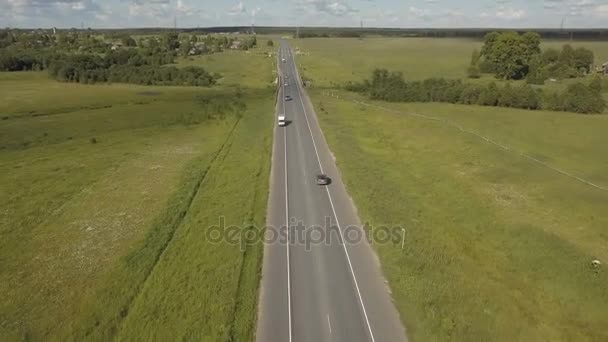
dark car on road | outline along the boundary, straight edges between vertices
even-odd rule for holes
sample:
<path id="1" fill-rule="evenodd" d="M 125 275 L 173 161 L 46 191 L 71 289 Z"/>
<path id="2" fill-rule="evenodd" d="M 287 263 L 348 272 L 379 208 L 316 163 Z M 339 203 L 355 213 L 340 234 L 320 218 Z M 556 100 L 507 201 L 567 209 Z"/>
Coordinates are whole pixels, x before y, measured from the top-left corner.
<path id="1" fill-rule="evenodd" d="M 285 101 L 291 101 L 292 99 L 293 98 L 289 95 L 288 95 L 286 96 L 285 97 Z"/>
<path id="2" fill-rule="evenodd" d="M 324 174 L 318 174 L 316 178 L 316 184 L 319 185 L 329 185 L 331 182 L 331 178 Z"/>

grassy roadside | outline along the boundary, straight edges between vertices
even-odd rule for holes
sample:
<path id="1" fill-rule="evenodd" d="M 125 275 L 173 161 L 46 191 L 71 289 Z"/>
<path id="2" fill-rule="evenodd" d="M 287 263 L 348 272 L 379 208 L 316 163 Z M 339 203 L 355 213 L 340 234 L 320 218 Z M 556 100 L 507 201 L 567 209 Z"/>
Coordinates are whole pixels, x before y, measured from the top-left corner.
<path id="1" fill-rule="evenodd" d="M 336 85 L 341 85 L 347 82 L 358 82 L 369 77 L 374 69 L 383 68 L 393 71 L 402 72 L 406 80 L 419 80 L 435 77 L 440 77 L 452 79 L 466 79 L 466 70 L 470 63 L 471 55 L 474 49 L 480 49 L 483 42 L 475 39 L 439 38 L 366 38 L 361 40 L 354 38 L 308 38 L 293 41 L 293 45 L 300 48 L 303 54 L 297 57 L 301 74 L 311 78 L 315 87 L 330 87 Z M 605 42 L 587 41 L 547 40 L 542 43 L 542 49 L 555 48 L 560 49 L 563 44 L 570 44 L 575 48 L 580 46 L 588 48 L 594 52 L 596 60 L 596 64 L 600 65 L 608 59 L 608 46 Z M 480 82 L 495 80 L 492 76 L 486 75 Z M 559 87 L 559 82 L 552 86 Z"/>
<path id="2" fill-rule="evenodd" d="M 267 193 L 272 116 L 272 101 L 263 100 L 251 103 L 247 112 L 236 127 L 230 142 L 226 145 L 212 166 L 189 210 L 171 243 L 161 257 L 126 316 L 118 336 L 119 340 L 151 339 L 250 340 L 253 335 L 255 308 L 260 272 L 262 244 L 251 245 L 241 251 L 240 244 L 212 243 L 206 238 L 208 230 L 223 218 L 226 225 L 239 227 L 239 231 L 250 229 L 263 229 Z M 267 98 L 272 99 L 272 91 Z"/>
<path id="3" fill-rule="evenodd" d="M 574 114 L 538 113 L 512 110 L 508 113 L 492 113 L 482 108 L 431 104 L 391 105 L 403 114 L 392 113 L 324 96 L 314 89 L 310 94 L 329 144 L 335 154 L 344 179 L 364 221 L 376 225 L 401 225 L 407 232 L 405 249 L 395 245 L 375 246 L 409 336 L 414 341 L 514 341 L 566 340 L 596 341 L 607 340 L 608 292 L 604 285 L 608 280 L 605 270 L 592 268 L 591 259 L 608 260 L 605 208 L 608 204 L 608 194 L 554 172 L 450 127 L 404 114 L 414 113 L 451 118 L 470 130 L 482 130 L 487 135 L 506 140 L 527 153 L 541 155 L 565 168 L 576 166 L 574 171 L 604 183 L 606 160 L 601 147 L 608 142 L 594 131 L 608 128 L 608 122 L 602 117 L 582 118 Z M 544 115 L 552 115 L 549 126 Z"/>
<path id="4" fill-rule="evenodd" d="M 235 51 L 234 60 L 209 63 L 213 72 L 226 71 L 225 78 L 237 82 L 208 89 L 185 87 L 147 87 L 131 85 L 83 85 L 52 82 L 42 73 L 0 73 L 0 187 L 8 196 L 0 196 L 0 290 L 5 295 L 0 302 L 0 335 L 6 340 L 86 340 L 137 339 L 175 329 L 173 336 L 205 336 L 209 339 L 249 340 L 253 333 L 262 249 L 252 245 L 242 252 L 231 245 L 213 245 L 204 253 L 192 256 L 193 249 L 207 248 L 203 241 L 185 239 L 184 231 L 192 229 L 201 233 L 222 215 L 243 227 L 262 227 L 264 223 L 272 126 L 273 100 L 271 60 L 264 56 Z M 189 295 L 196 286 L 198 303 L 164 290 L 171 286 Z M 167 304 L 168 298 L 180 306 L 164 312 L 163 320 L 154 310 Z M 190 324 L 202 314 L 211 318 L 208 323 Z M 186 275 L 179 284 L 173 282 L 178 271 Z M 138 324 L 146 324 L 145 332 L 140 331 Z"/>
<path id="5" fill-rule="evenodd" d="M 99 142 L 93 145 L 85 139 L 78 139 L 65 143 L 3 154 L 3 167 L 9 176 L 3 179 L 4 188 L 11 191 L 4 205 L 5 211 L 2 222 L 2 287 L 7 296 L 0 306 L 3 336 L 42 338 L 59 335 L 83 328 L 75 325 L 82 305 L 89 301 L 112 302 L 120 297 L 98 297 L 97 289 L 107 282 L 129 287 L 123 278 L 113 278 L 108 275 L 122 257 L 129 254 L 133 245 L 138 245 L 155 219 L 173 194 L 180 193 L 188 177 L 181 174 L 194 172 L 193 167 L 203 167 L 217 149 L 226 128 L 222 124 L 205 127 L 162 129 L 147 129 L 125 136 L 124 132 L 98 135 Z M 134 274 L 128 276 L 129 281 L 136 279 Z M 112 306 L 105 302 L 106 311 Z"/>

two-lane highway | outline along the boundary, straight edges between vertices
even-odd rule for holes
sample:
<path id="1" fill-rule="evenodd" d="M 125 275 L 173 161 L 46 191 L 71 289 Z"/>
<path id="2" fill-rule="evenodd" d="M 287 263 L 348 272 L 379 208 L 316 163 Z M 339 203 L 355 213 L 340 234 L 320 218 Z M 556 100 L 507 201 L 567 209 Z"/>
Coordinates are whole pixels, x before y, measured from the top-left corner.
<path id="1" fill-rule="evenodd" d="M 292 54 L 288 45 L 283 40 L 279 50 L 279 80 L 281 84 L 276 114 L 285 113 L 288 126 L 275 128 L 271 185 L 267 222 L 270 230 L 289 239 L 275 239 L 266 243 L 264 258 L 257 332 L 257 341 L 315 341 L 406 341 L 405 333 L 386 288 L 375 253 L 364 240 L 354 243 L 345 243 L 344 228 L 361 226 L 318 124 L 314 110 L 302 87 Z M 328 174 L 333 180 L 329 186 L 315 185 L 316 174 Z M 287 94 L 292 100 L 285 100 Z M 305 237 L 313 230 L 312 236 Z"/>

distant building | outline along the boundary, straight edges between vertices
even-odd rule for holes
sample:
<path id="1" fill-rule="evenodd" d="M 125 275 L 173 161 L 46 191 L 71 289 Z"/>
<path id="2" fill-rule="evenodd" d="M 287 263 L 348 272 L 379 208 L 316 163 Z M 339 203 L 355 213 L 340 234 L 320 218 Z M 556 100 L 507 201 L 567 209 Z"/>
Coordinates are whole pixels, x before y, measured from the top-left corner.
<path id="1" fill-rule="evenodd" d="M 608 62 L 604 63 L 602 66 L 602 70 L 604 75 L 608 75 Z"/>
<path id="2" fill-rule="evenodd" d="M 234 40 L 236 41 L 233 41 L 231 46 L 229 47 L 232 49 L 240 49 L 241 47 L 242 42 L 238 40 Z"/>

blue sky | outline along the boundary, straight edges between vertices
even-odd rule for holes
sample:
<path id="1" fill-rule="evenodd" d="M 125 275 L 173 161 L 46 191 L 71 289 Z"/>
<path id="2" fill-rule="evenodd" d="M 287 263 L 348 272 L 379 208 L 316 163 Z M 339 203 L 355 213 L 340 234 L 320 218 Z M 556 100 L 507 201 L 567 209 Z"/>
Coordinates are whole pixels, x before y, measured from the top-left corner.
<path id="1" fill-rule="evenodd" d="M 566 26 L 580 28 L 597 27 L 608 28 L 608 0 L 402 0 L 201 0 L 0 0 L 0 27 L 80 27 L 82 22 L 87 27 L 99 28 L 106 27 L 172 27 L 176 17 L 179 27 L 195 27 L 244 25 L 293 26 L 359 26 L 361 21 L 368 27 L 502 27 L 559 27 L 563 19 Z"/>

